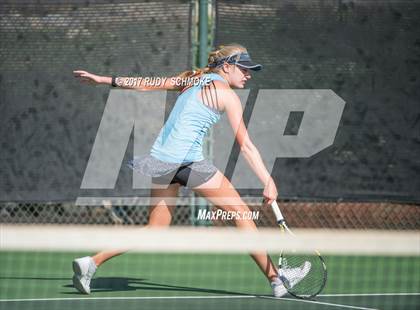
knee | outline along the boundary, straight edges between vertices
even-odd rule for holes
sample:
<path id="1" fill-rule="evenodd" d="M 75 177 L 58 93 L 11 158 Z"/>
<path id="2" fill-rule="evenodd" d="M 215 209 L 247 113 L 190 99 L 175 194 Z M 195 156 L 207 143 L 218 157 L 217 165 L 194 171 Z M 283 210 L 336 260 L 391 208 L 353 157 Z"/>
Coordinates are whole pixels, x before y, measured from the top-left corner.
<path id="1" fill-rule="evenodd" d="M 149 217 L 148 227 L 165 227 L 170 225 L 172 220 L 172 208 L 173 207 L 169 206 L 157 205 L 159 206 L 152 207 L 150 212 Z"/>

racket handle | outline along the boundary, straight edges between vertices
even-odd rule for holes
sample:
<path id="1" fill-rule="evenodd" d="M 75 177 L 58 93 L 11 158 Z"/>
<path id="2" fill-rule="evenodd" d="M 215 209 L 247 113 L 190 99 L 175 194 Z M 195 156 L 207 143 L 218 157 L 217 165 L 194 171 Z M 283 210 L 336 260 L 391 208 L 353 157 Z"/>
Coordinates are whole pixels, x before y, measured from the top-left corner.
<path id="1" fill-rule="evenodd" d="M 271 207 L 275 215 L 277 222 L 277 224 L 283 224 L 285 222 L 284 218 L 276 201 L 274 200 L 272 204 L 271 203 Z"/>

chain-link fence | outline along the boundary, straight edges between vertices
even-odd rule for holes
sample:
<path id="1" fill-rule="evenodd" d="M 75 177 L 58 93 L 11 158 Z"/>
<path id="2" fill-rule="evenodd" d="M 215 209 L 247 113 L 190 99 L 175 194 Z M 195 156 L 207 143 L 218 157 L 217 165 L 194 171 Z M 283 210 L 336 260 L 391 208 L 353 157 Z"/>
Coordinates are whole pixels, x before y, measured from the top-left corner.
<path id="1" fill-rule="evenodd" d="M 312 202 L 294 202 L 280 202 L 280 206 L 291 227 L 302 228 L 360 229 L 420 230 L 420 205 L 389 203 Z M 73 203 L 4 203 L 0 205 L 0 222 L 18 224 L 91 224 L 124 225 L 144 225 L 148 222 L 149 205 L 133 206 L 116 206 L 106 202 L 101 206 L 77 206 Z M 197 222 L 197 209 L 190 206 L 185 198 L 181 198 L 173 214 L 172 225 L 190 225 Z M 276 226 L 275 220 L 270 207 L 262 207 L 258 199 L 246 199 L 252 211 L 259 211 L 258 218 L 256 222 L 259 227 L 272 227 Z M 233 223 L 218 221 L 206 222 L 217 226 L 229 225 Z"/>
<path id="2" fill-rule="evenodd" d="M 290 226 L 297 228 L 318 228 L 341 229 L 376 229 L 409 230 L 420 229 L 420 205 L 392 203 L 385 202 L 381 203 L 355 202 L 313 202 L 292 201 L 288 202 L 279 202 L 279 205 Z M 257 205 L 252 205 L 251 209 L 256 210 L 260 210 L 261 215 L 257 221 L 257 225 L 262 226 L 276 226 L 275 219 L 270 208 L 262 208 Z"/>
<path id="3" fill-rule="evenodd" d="M 106 202 L 100 206 L 79 206 L 72 203 L 5 203 L 0 206 L 0 211 L 1 223 L 26 224 L 73 224 L 124 225 L 144 225 L 148 222 L 149 206 L 145 205 L 135 206 L 116 206 Z M 173 216 L 173 223 L 176 225 L 188 225 L 193 221 L 191 207 L 186 204 L 176 207 Z"/>

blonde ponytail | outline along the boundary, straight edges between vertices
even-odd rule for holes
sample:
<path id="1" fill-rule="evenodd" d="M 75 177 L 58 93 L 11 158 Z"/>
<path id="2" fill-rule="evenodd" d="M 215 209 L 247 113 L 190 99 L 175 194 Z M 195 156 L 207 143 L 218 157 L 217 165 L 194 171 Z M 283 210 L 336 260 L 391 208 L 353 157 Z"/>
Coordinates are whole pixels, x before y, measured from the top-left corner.
<path id="1" fill-rule="evenodd" d="M 204 74 L 213 72 L 217 72 L 221 69 L 216 66 L 217 62 L 221 60 L 226 57 L 239 53 L 247 53 L 246 48 L 239 44 L 232 43 L 234 44 L 221 45 L 215 50 L 210 52 L 208 56 L 208 65 L 203 68 L 198 68 L 194 70 L 186 71 L 180 73 L 177 77 L 182 79 L 197 78 L 201 77 Z"/>

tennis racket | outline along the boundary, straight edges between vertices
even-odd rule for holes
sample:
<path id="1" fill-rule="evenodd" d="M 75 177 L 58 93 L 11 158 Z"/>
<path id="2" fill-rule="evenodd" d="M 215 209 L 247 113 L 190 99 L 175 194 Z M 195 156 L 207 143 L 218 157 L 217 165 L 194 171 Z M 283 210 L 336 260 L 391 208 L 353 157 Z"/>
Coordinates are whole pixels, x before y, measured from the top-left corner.
<path id="1" fill-rule="evenodd" d="M 324 260 L 318 251 L 316 249 L 313 253 L 307 254 L 303 254 L 293 253 L 293 251 L 287 252 L 282 251 L 280 255 L 278 264 L 279 270 L 279 276 L 287 290 L 294 297 L 302 299 L 311 299 L 320 293 L 325 286 L 327 279 L 327 269 Z M 273 211 L 276 217 L 277 223 L 283 232 L 295 237 L 295 235 L 288 227 L 276 201 L 274 201 L 271 205 Z"/>

